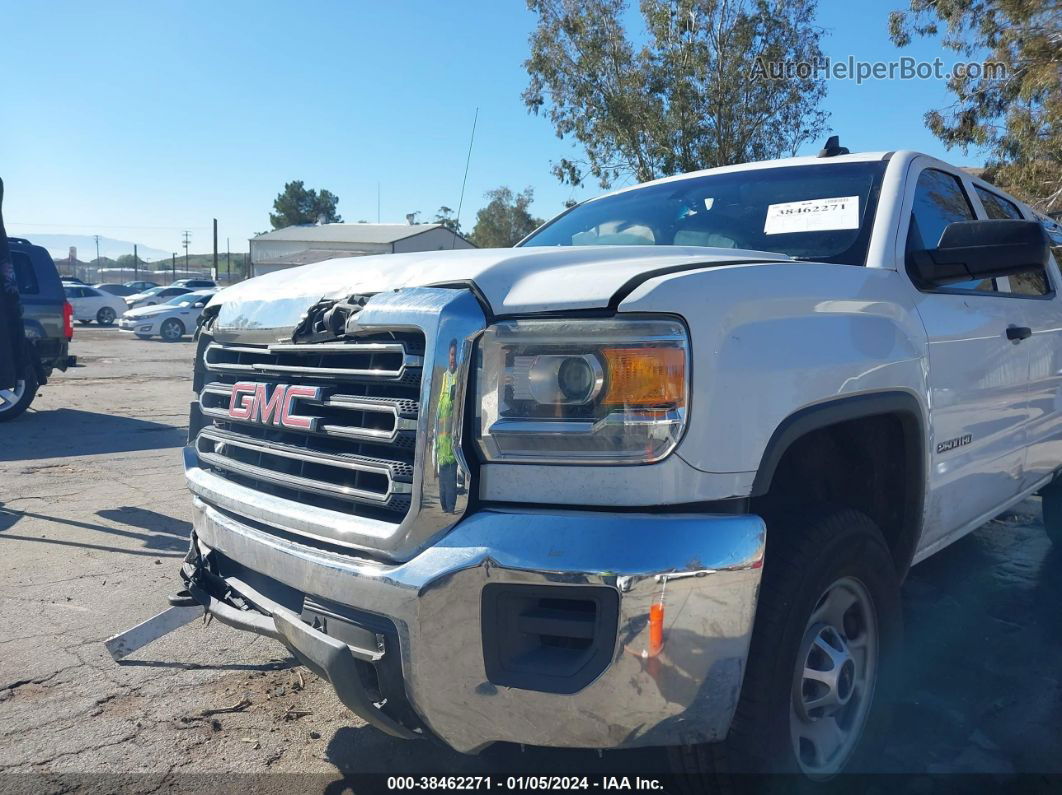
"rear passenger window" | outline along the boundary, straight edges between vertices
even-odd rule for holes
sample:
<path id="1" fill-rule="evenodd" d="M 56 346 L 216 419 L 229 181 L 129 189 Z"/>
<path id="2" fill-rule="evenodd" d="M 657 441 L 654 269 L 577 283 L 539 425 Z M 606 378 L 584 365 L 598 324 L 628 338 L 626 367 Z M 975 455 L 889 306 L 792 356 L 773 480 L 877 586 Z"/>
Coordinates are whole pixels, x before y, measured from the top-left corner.
<path id="1" fill-rule="evenodd" d="M 975 185 L 975 190 L 983 205 L 989 219 L 1000 220 L 1022 220 L 1023 216 L 1016 204 L 988 190 Z"/>
<path id="2" fill-rule="evenodd" d="M 35 271 L 33 267 L 31 259 L 28 255 L 16 252 L 11 252 L 12 261 L 16 278 L 17 288 L 21 295 L 35 295 L 39 294 L 39 286 Z"/>
<path id="3" fill-rule="evenodd" d="M 1046 273 L 1042 268 L 1035 271 L 1011 276 L 1007 279 L 998 279 L 998 290 L 1002 293 L 1026 296 L 1043 296 L 1048 294 L 1051 288 Z M 1023 215 L 1015 203 L 979 186 L 974 187 L 983 205 L 988 218 L 995 220 L 1023 220 Z"/>
<path id="4" fill-rule="evenodd" d="M 912 252 L 936 248 L 945 229 L 952 222 L 974 220 L 974 212 L 960 181 L 957 177 L 935 169 L 926 169 L 920 175 L 917 182 L 910 226 L 906 243 L 906 251 L 909 260 Z M 996 292 L 996 279 L 986 279 L 947 285 L 947 290 L 967 290 L 985 292 Z"/>
<path id="5" fill-rule="evenodd" d="M 1050 288 L 1045 271 L 1042 269 L 1032 272 L 1008 276 L 1009 288 L 1005 288 L 1006 282 L 1000 279 L 1000 292 L 1005 292 L 1016 295 L 1035 296 L 1044 296 L 1050 292 Z"/>

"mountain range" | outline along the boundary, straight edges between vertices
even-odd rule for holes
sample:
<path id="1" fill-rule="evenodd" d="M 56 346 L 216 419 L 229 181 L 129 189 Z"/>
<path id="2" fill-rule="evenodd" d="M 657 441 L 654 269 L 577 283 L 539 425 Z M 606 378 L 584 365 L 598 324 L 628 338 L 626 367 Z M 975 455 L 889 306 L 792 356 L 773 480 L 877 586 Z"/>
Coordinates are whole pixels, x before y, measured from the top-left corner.
<path id="1" fill-rule="evenodd" d="M 77 248 L 77 258 L 84 262 L 90 262 L 96 258 L 96 241 L 93 235 L 56 234 L 33 234 L 26 237 L 33 243 L 46 248 L 54 259 L 66 259 L 69 255 L 69 249 L 73 247 Z M 117 260 L 119 256 L 133 253 L 134 242 L 100 236 L 99 241 L 99 256 Z M 143 245 L 137 243 L 137 254 L 143 261 L 169 260 L 172 253 Z M 15 230 L 9 230 L 11 236 L 19 236 Z"/>

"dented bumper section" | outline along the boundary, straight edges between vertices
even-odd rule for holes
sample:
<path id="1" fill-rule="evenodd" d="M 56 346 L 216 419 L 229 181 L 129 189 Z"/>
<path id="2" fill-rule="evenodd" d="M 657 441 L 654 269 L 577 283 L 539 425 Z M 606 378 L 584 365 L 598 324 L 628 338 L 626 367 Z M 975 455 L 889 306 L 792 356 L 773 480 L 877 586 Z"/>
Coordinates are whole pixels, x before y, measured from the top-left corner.
<path id="1" fill-rule="evenodd" d="M 752 628 L 766 536 L 762 520 L 755 516 L 484 510 L 467 517 L 438 542 L 404 564 L 387 564 L 312 545 L 237 518 L 196 498 L 193 546 L 183 572 L 194 594 L 220 621 L 279 640 L 303 663 L 332 682 L 341 700 L 354 712 L 390 735 L 409 738 L 433 734 L 461 752 L 473 752 L 497 740 L 557 747 L 614 748 L 714 741 L 725 737 L 738 699 Z"/>

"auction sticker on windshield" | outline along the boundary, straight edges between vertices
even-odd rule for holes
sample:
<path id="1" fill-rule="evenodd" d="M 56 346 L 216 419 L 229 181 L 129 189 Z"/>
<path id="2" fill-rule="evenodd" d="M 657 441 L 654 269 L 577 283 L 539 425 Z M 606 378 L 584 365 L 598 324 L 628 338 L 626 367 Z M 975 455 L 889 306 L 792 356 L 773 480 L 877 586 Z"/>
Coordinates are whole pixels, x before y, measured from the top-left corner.
<path id="1" fill-rule="evenodd" d="M 820 231 L 854 229 L 859 228 L 859 196 L 816 199 L 768 205 L 764 229 L 766 235 Z"/>

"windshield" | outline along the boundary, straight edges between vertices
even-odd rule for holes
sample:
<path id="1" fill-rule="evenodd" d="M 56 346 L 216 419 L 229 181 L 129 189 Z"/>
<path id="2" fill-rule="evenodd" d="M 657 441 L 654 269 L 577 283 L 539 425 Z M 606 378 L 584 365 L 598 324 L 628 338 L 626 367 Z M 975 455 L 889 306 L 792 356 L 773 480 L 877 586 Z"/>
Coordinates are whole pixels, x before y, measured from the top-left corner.
<path id="1" fill-rule="evenodd" d="M 211 297 L 212 293 L 186 293 L 171 298 L 165 302 L 165 304 L 177 306 L 189 306 L 199 302 L 206 302 Z"/>
<path id="2" fill-rule="evenodd" d="M 767 168 L 681 179 L 618 193 L 580 204 L 536 232 L 520 245 L 526 246 L 635 245 L 723 247 L 784 253 L 795 258 L 864 265 L 870 230 L 886 162 L 876 161 Z"/>

